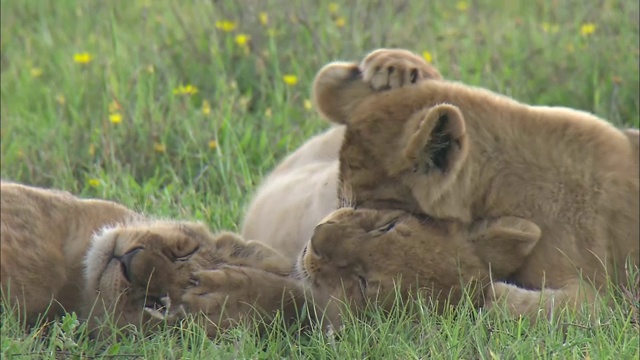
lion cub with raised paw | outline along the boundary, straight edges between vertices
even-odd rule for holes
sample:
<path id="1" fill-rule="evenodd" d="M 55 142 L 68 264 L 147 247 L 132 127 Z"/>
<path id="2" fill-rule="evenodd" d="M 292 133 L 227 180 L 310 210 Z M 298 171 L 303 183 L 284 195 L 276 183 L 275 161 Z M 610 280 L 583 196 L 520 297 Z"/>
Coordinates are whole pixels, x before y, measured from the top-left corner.
<path id="1" fill-rule="evenodd" d="M 110 315 L 118 326 L 130 324 L 148 326 L 180 319 L 187 314 L 199 314 L 207 316 L 207 331 L 211 334 L 259 311 L 270 313 L 282 309 L 287 317 L 297 317 L 296 300 L 304 298 L 298 282 L 290 277 L 294 264 L 263 244 L 244 240 L 232 233 L 212 234 L 204 225 L 197 223 L 148 219 L 114 202 L 91 199 L 80 199 L 68 193 L 2 182 L 1 187 L 1 282 L 3 299 L 32 325 L 41 316 L 48 318 L 74 311 L 91 320 L 91 329 Z"/>
<path id="2" fill-rule="evenodd" d="M 546 288 L 544 293 L 503 286 L 494 289 L 511 304 L 514 315 L 538 314 L 540 297 L 547 300 L 541 305 L 548 315 L 558 306 L 592 303 L 598 292 L 610 282 L 626 285 L 626 266 L 639 266 L 639 222 L 640 204 L 637 130 L 621 131 L 605 121 L 585 112 L 559 107 L 529 106 L 486 90 L 448 81 L 425 81 L 413 86 L 396 88 L 406 77 L 407 71 L 399 61 L 388 67 L 369 67 L 366 60 L 361 64 L 331 63 L 319 71 L 314 84 L 314 96 L 320 112 L 333 122 L 346 125 L 345 139 L 340 152 L 340 181 L 344 183 L 340 196 L 344 201 L 360 207 L 400 209 L 469 224 L 475 219 L 513 216 L 530 219 L 542 229 L 542 238 L 512 278 L 516 285 L 530 289 Z M 358 76 L 358 72 L 373 73 L 381 87 L 389 90 L 380 92 Z M 398 58 L 416 59 L 398 51 Z M 583 288 L 581 278 L 592 284 Z"/>
<path id="3" fill-rule="evenodd" d="M 296 257 L 311 237 L 315 225 L 340 205 L 337 198 L 338 191 L 339 151 L 344 135 L 345 127 L 339 124 L 310 139 L 281 162 L 266 178 L 260 186 L 248 207 L 244 217 L 241 234 L 244 238 L 259 240 L 268 244 L 284 255 L 292 259 Z M 426 80 L 439 80 L 443 78 L 436 69 L 408 51 L 396 50 L 378 50 L 371 53 L 362 65 L 365 69 L 381 68 L 388 69 L 396 65 L 398 72 L 406 70 L 399 79 L 390 84 L 376 72 L 370 71 L 360 74 L 357 68 L 346 76 L 362 77 L 363 81 L 376 91 L 382 91 L 390 86 L 410 86 Z"/>
<path id="4" fill-rule="evenodd" d="M 441 306 L 446 303 L 456 305 L 463 299 L 465 287 L 477 290 L 467 294 L 478 308 L 492 302 L 491 281 L 506 280 L 517 271 L 539 241 L 542 232 L 537 225 L 525 219 L 510 216 L 474 222 L 471 226 L 452 221 L 436 220 L 425 217 L 417 217 L 403 211 L 343 208 L 331 213 L 316 228 L 313 236 L 299 258 L 297 266 L 298 271 L 310 286 L 316 306 L 336 328 L 341 324 L 341 313 L 347 304 L 353 310 L 360 310 L 370 303 L 386 308 L 392 304 L 397 290 L 405 300 L 411 294 L 421 293 L 425 299 L 435 301 Z"/>

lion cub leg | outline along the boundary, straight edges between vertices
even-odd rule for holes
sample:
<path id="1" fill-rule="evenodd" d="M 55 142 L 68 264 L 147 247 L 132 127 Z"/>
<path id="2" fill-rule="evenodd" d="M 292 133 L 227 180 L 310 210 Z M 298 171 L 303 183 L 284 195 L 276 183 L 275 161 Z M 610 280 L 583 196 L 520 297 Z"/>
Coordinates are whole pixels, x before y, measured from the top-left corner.
<path id="1" fill-rule="evenodd" d="M 183 295 L 182 302 L 189 313 L 206 315 L 206 326 L 208 335 L 213 337 L 220 331 L 228 328 L 247 318 L 263 318 L 270 319 L 277 311 L 281 311 L 283 316 L 287 320 L 294 320 L 298 318 L 304 299 L 303 290 L 300 282 L 292 278 L 271 273 L 257 268 L 234 266 L 225 266 L 219 269 L 201 271 L 194 274 L 194 286 Z"/>
<path id="2" fill-rule="evenodd" d="M 489 290 L 489 296 L 485 304 L 485 308 L 491 308 L 497 304 L 501 304 L 505 306 L 509 314 L 515 317 L 528 317 L 534 321 L 541 316 L 550 319 L 558 316 L 561 309 L 567 307 L 573 309 L 580 309 L 581 306 L 587 306 L 590 313 L 595 314 L 598 292 L 594 287 L 585 282 L 579 282 L 571 283 L 560 289 L 527 290 L 510 284 L 499 282 L 494 282 Z"/>

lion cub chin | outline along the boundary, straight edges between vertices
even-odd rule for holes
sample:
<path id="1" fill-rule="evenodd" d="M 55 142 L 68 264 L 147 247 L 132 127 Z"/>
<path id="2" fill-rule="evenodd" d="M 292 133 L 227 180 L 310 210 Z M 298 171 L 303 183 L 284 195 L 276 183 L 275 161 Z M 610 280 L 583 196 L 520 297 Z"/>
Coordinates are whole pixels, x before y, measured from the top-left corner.
<path id="1" fill-rule="evenodd" d="M 361 64 L 331 63 L 319 71 L 314 83 L 314 94 L 319 111 L 330 121 L 347 126 L 340 154 L 340 180 L 349 192 L 339 195 L 358 208 L 392 208 L 470 223 L 475 219 L 515 216 L 530 219 L 542 229 L 542 238 L 514 276 L 515 281 L 528 289 L 539 289 L 543 286 L 557 291 L 541 306 L 550 313 L 556 307 L 593 301 L 598 292 L 611 282 L 622 285 L 626 283 L 626 267 L 640 265 L 640 176 L 637 129 L 621 131 L 605 121 L 585 112 L 559 107 L 529 106 L 486 90 L 448 81 L 426 81 L 410 86 L 398 86 L 409 69 L 400 60 L 387 67 L 369 67 L 366 60 Z M 521 293 L 506 289 L 503 295 L 523 305 L 513 309 L 515 315 L 538 313 L 540 293 Z M 386 87 L 381 91 L 370 86 L 358 73 L 374 73 Z M 408 62 L 416 58 L 397 51 L 396 56 Z M 579 283 L 581 278 L 592 284 L 583 288 Z"/>
<path id="2" fill-rule="evenodd" d="M 95 332 L 104 320 L 109 319 L 119 327 L 132 324 L 142 329 L 150 329 L 161 323 L 179 321 L 188 314 L 205 317 L 207 332 L 212 335 L 258 313 L 269 316 L 280 310 L 286 319 L 296 319 L 304 298 L 300 282 L 292 276 L 294 263 L 262 243 L 244 240 L 237 235 L 225 232 L 215 235 L 200 223 L 148 219 L 114 202 L 79 198 L 68 193 L 3 182 L 1 186 L 1 276 L 2 296 L 31 326 L 43 315 L 47 320 L 73 310 L 90 321 L 90 329 Z"/>
<path id="3" fill-rule="evenodd" d="M 342 208 L 330 214 L 316 227 L 313 236 L 300 257 L 297 266 L 298 271 L 311 287 L 315 305 L 323 312 L 334 327 L 341 325 L 340 315 L 345 305 L 349 305 L 352 310 L 358 310 L 371 303 L 387 308 L 396 298 L 396 290 L 404 298 L 418 293 L 441 306 L 446 303 L 454 305 L 460 302 L 464 296 L 469 296 L 475 305 L 482 306 L 492 302 L 491 286 L 494 281 L 505 280 L 516 273 L 539 241 L 541 234 L 540 228 L 532 222 L 525 219 L 510 216 L 476 221 L 470 227 L 458 222 L 417 217 L 403 211 Z M 465 287 L 477 290 L 464 294 Z"/>

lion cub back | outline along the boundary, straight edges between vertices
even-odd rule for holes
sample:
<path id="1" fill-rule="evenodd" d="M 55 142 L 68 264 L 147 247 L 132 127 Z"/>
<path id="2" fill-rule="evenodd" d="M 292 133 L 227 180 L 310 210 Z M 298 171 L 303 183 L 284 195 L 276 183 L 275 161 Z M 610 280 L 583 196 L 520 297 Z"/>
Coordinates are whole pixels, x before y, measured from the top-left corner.
<path id="1" fill-rule="evenodd" d="M 11 304 L 21 306 L 20 311 L 30 323 L 51 304 L 48 314 L 53 315 L 61 312 L 64 308 L 72 310 L 78 308 L 81 291 L 84 285 L 82 259 L 88 247 L 92 233 L 107 224 L 119 221 L 132 216 L 133 212 L 119 204 L 98 200 L 81 200 L 66 192 L 31 187 L 13 183 L 1 182 L 0 249 L 0 274 L 3 298 L 10 299 Z M 54 297 L 56 302 L 50 303 Z"/>

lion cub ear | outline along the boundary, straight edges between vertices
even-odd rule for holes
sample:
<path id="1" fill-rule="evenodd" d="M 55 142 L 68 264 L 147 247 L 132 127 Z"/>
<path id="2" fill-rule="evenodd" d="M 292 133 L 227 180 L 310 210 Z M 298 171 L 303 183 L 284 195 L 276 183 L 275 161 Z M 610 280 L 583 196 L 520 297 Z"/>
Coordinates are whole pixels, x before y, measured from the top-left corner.
<path id="1" fill-rule="evenodd" d="M 455 174 L 462 165 L 468 152 L 468 145 L 465 122 L 462 114 L 456 106 L 445 104 L 441 104 L 421 111 L 414 115 L 420 117 L 418 128 L 410 137 L 407 145 L 404 150 L 404 157 L 414 164 L 414 172 L 426 174 L 436 170 L 445 175 Z"/>
<path id="2" fill-rule="evenodd" d="M 530 254 L 538 242 L 541 236 L 541 229 L 534 223 L 523 218 L 511 216 L 506 216 L 490 220 L 483 220 L 477 223 L 472 231 L 470 241 L 473 245 L 476 253 L 480 259 L 490 264 L 494 278 L 503 279 L 519 269 L 523 262 Z"/>
<path id="3" fill-rule="evenodd" d="M 351 110 L 362 100 L 367 96 L 374 92 L 362 79 L 361 72 L 357 63 L 343 62 L 332 62 L 321 69 L 316 76 L 314 80 L 312 93 L 314 102 L 320 114 L 330 121 L 341 124 L 346 124 Z"/>

